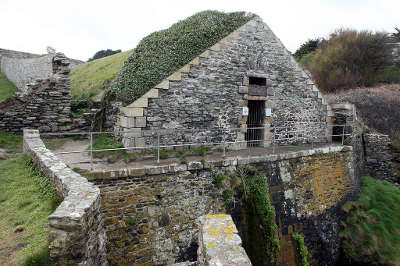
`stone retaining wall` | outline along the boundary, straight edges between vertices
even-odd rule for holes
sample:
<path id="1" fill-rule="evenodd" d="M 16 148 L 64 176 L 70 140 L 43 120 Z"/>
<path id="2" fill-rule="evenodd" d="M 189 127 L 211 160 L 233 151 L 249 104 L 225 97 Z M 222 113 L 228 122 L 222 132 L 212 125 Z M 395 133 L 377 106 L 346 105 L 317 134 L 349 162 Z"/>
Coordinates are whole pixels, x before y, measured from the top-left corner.
<path id="1" fill-rule="evenodd" d="M 48 217 L 49 225 L 49 242 L 50 256 L 52 265 L 107 265 L 105 253 L 105 244 L 106 238 L 103 223 L 103 215 L 100 211 L 101 201 L 100 192 L 99 188 L 87 181 L 87 179 L 74 172 L 50 151 L 45 146 L 40 138 L 37 130 L 24 129 L 24 151 L 29 154 L 36 166 L 51 182 L 55 188 L 58 194 L 63 200 L 59 207 Z"/>
<path id="2" fill-rule="evenodd" d="M 219 172 L 232 177 L 237 175 L 238 168 L 250 163 L 267 175 L 273 201 L 277 211 L 277 221 L 281 240 L 285 241 L 294 232 L 302 232 L 306 237 L 306 243 L 311 253 L 318 256 L 320 264 L 334 265 L 338 261 L 339 251 L 339 239 L 338 234 L 341 205 L 358 191 L 357 182 L 354 177 L 351 147 L 341 146 L 327 146 L 329 147 L 278 154 L 266 154 L 261 156 L 241 157 L 189 162 L 184 164 L 174 164 L 92 172 L 87 174 L 88 179 L 94 182 L 100 187 L 103 203 L 101 208 L 104 215 L 107 234 L 107 258 L 111 264 L 149 265 L 168 264 L 190 260 L 196 260 L 196 252 L 198 245 L 198 216 L 229 211 L 223 197 L 224 188 L 216 187 L 214 179 Z M 241 208 L 232 215 L 241 235 L 245 227 Z M 239 198 L 235 203 L 236 209 L 243 205 Z M 227 180 L 228 187 L 232 184 Z"/>
<path id="3" fill-rule="evenodd" d="M 376 134 L 363 134 L 364 146 L 364 174 L 373 177 L 377 179 L 385 180 L 390 182 L 395 183 L 399 182 L 394 170 L 393 159 L 391 149 L 391 140 L 388 135 Z"/>

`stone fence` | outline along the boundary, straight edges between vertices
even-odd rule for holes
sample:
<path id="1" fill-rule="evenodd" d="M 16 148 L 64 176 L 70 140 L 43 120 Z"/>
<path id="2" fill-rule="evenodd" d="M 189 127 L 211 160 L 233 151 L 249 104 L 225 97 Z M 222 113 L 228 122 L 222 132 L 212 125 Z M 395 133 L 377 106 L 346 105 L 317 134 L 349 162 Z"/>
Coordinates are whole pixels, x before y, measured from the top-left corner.
<path id="1" fill-rule="evenodd" d="M 106 237 L 103 225 L 103 216 L 100 210 L 101 202 L 100 191 L 98 187 L 87 181 L 87 179 L 72 171 L 69 167 L 46 148 L 39 136 L 39 130 L 24 129 L 24 151 L 29 154 L 36 166 L 51 182 L 55 188 L 58 194 L 63 200 L 59 207 L 48 217 L 50 234 L 49 239 L 50 258 L 53 265 L 107 265 L 105 254 Z"/>

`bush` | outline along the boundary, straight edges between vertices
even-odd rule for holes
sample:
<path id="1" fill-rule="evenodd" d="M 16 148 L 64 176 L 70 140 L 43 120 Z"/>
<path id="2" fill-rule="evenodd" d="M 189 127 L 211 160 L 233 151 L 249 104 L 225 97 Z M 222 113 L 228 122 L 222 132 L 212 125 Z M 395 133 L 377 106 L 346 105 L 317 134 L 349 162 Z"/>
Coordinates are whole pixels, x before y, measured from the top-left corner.
<path id="1" fill-rule="evenodd" d="M 126 103 L 131 103 L 167 77 L 189 62 L 205 50 L 247 22 L 255 16 L 253 15 L 249 16 L 244 12 L 225 13 L 216 11 L 203 11 L 192 16 L 173 25 L 168 29 L 155 32 L 144 38 L 138 45 L 125 63 L 115 82 L 107 93 L 107 98 L 120 100 Z"/>
<path id="2" fill-rule="evenodd" d="M 345 88 L 353 88 L 359 86 L 368 86 L 374 84 L 377 80 L 378 71 L 386 66 L 391 65 L 393 59 L 391 47 L 386 44 L 388 34 L 379 32 L 375 33 L 368 31 L 359 31 L 348 29 L 340 29 L 331 34 L 329 40 L 322 41 L 320 47 L 317 51 L 309 68 L 310 71 L 319 88 L 325 91 L 334 91 Z"/>
<path id="3" fill-rule="evenodd" d="M 387 66 L 382 69 L 378 71 L 377 75 L 377 79 L 379 82 L 390 83 L 400 83 L 400 66 L 397 65 Z"/>
<path id="4" fill-rule="evenodd" d="M 303 56 L 299 61 L 299 63 L 302 67 L 307 68 L 310 66 L 316 53 L 314 50 L 313 52 L 311 52 Z"/>
<path id="5" fill-rule="evenodd" d="M 318 38 L 314 39 L 310 39 L 306 42 L 301 45 L 300 48 L 297 49 L 293 55 L 297 61 L 300 61 L 304 56 L 309 54 L 313 52 L 317 49 L 320 42 L 320 39 Z"/>
<path id="6" fill-rule="evenodd" d="M 347 202 L 341 209 L 347 214 L 345 221 L 341 222 L 342 229 L 340 235 L 344 252 L 350 263 L 358 263 L 361 265 L 397 265 L 399 261 L 398 258 L 400 247 L 400 189 L 397 187 L 385 181 L 379 181 L 369 177 L 363 177 L 361 181 L 361 193 L 356 201 Z"/>
<path id="7" fill-rule="evenodd" d="M 112 49 L 109 49 L 105 50 L 101 50 L 95 53 L 95 55 L 91 58 L 89 58 L 88 62 L 105 57 L 115 54 L 120 53 L 121 51 L 120 49 L 113 51 Z"/>

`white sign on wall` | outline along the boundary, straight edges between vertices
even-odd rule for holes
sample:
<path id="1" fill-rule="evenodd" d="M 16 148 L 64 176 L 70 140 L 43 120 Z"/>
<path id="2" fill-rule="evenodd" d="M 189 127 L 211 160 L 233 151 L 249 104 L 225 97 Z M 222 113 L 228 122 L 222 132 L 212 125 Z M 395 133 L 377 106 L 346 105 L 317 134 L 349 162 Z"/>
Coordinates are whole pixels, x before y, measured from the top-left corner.
<path id="1" fill-rule="evenodd" d="M 249 111 L 248 107 L 242 107 L 242 115 L 244 116 L 248 116 Z"/>
<path id="2" fill-rule="evenodd" d="M 272 108 L 266 108 L 265 111 L 265 115 L 266 117 L 270 117 L 272 112 L 271 109 Z"/>

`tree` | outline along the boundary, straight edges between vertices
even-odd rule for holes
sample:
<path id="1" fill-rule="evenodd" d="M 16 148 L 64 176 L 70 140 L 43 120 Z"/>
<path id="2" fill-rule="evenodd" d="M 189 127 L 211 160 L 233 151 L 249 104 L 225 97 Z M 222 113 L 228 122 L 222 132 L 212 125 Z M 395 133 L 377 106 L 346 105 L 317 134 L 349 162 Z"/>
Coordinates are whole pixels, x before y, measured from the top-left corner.
<path id="1" fill-rule="evenodd" d="M 297 49 L 293 55 L 297 61 L 300 61 L 302 57 L 310 53 L 315 51 L 317 49 L 320 42 L 321 41 L 320 38 L 315 38 L 317 39 L 310 39 L 304 43 Z"/>
<path id="2" fill-rule="evenodd" d="M 378 71 L 386 66 L 392 64 L 393 60 L 391 47 L 386 44 L 387 40 L 388 34 L 383 32 L 360 31 L 349 29 L 339 29 L 332 33 L 329 39 L 321 42 L 309 68 L 315 81 L 322 90 L 329 91 L 360 86 L 369 86 L 376 82 Z"/>
<path id="3" fill-rule="evenodd" d="M 95 53 L 95 55 L 91 58 L 89 58 L 88 62 L 101 58 L 115 54 L 119 53 L 122 51 L 119 49 L 114 51 L 110 49 L 106 49 L 108 50 L 101 50 Z"/>
<path id="4" fill-rule="evenodd" d="M 396 32 L 395 32 L 390 35 L 398 41 L 400 41 L 400 29 L 396 27 L 395 28 Z"/>

